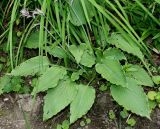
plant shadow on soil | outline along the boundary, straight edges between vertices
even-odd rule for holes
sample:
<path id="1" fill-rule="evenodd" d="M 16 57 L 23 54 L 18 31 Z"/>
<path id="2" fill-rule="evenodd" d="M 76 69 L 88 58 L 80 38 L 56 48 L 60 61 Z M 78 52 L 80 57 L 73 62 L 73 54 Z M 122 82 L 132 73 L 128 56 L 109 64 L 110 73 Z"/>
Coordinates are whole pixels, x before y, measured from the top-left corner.
<path id="1" fill-rule="evenodd" d="M 32 108 L 32 99 L 30 95 L 17 95 L 7 94 L 0 97 L 0 129 L 56 129 L 56 125 L 63 122 L 64 120 L 68 118 L 68 109 L 66 109 L 55 117 L 45 122 L 42 121 L 42 105 L 43 103 L 42 96 L 38 96 L 34 104 L 34 107 Z M 121 109 L 120 108 L 113 100 L 108 93 L 99 93 L 97 96 L 96 102 L 86 116 L 91 119 L 91 123 L 82 127 L 80 126 L 80 122 L 83 118 L 79 120 L 74 124 L 69 128 L 71 129 L 123 129 L 127 126 L 126 122 L 126 118 L 124 121 L 120 116 L 119 113 Z M 160 109 L 155 109 L 151 116 L 151 121 L 145 118 L 134 116 L 133 116 L 136 120 L 137 122 L 133 129 L 160 129 Z M 113 110 L 116 114 L 116 119 L 112 121 L 110 120 L 109 119 L 108 114 L 109 110 Z"/>

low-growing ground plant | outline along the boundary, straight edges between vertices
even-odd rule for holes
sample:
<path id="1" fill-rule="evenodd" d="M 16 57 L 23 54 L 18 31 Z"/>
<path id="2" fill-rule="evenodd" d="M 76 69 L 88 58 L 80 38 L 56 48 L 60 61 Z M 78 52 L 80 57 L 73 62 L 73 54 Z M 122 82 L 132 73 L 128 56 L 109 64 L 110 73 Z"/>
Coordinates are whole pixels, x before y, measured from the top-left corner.
<path id="1" fill-rule="evenodd" d="M 158 0 L 142 2 L 138 0 L 131 1 L 117 0 L 113 1 L 105 0 L 46 0 L 30 1 L 24 0 L 23 2 L 19 0 L 15 0 L 12 4 L 11 2 L 12 10 L 9 14 L 6 12 L 4 13 L 10 15 L 10 21 L 4 31 L 0 36 L 0 44 L 3 48 L 2 51 L 8 54 L 10 60 L 7 66 L 6 74 L 0 78 L 0 94 L 11 92 L 16 92 L 23 93 L 30 92 L 33 97 L 42 92 L 47 93 L 44 97 L 43 116 L 44 122 L 56 115 L 69 106 L 70 112 L 69 122 L 64 121 L 62 125 L 58 125 L 56 129 L 68 129 L 70 124 L 72 124 L 87 113 L 91 108 L 96 98 L 96 89 L 93 82 L 96 80 L 104 80 L 102 85 L 97 86 L 99 90 L 104 92 L 109 91 L 115 101 L 126 110 L 121 113 L 122 117 L 127 117 L 127 110 L 136 114 L 149 119 L 151 114 L 150 101 L 154 101 L 159 104 L 159 91 L 145 93 L 144 88 L 148 87 L 156 91 L 160 82 L 160 78 L 158 74 L 155 77 L 148 64 L 153 64 L 151 55 L 152 51 L 158 55 L 159 49 L 160 36 L 159 31 L 160 21 L 158 17 L 159 9 L 160 4 Z M 32 78 L 32 87 L 24 89 L 22 78 L 27 78 L 28 76 Z M 127 121 L 129 126 L 134 126 L 136 121 L 132 118 Z M 0 58 L 0 70 L 3 70 L 3 62 L 3 58 Z M 153 45 L 149 45 L 148 41 L 151 37 Z M 4 18 L 0 20 L 0 27 L 4 22 Z M 114 118 L 114 112 L 110 112 L 110 117 Z M 4 39 L 8 39 L 6 43 Z M 4 0 L 2 3 L 5 4 Z"/>

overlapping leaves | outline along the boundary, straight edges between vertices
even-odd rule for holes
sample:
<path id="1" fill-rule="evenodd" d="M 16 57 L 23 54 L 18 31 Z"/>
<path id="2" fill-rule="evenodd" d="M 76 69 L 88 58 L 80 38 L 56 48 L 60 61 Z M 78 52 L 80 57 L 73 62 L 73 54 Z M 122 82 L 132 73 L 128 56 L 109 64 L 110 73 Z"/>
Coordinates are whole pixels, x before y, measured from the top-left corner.
<path id="1" fill-rule="evenodd" d="M 150 118 L 150 111 L 149 106 L 148 99 L 143 90 L 141 86 L 138 86 L 136 82 L 132 79 L 128 78 L 127 79 L 128 84 L 127 87 L 118 86 L 114 85 L 111 86 L 111 93 L 113 97 L 118 103 L 124 107 L 126 108 L 124 109 L 130 110 L 135 113 L 142 116 Z"/>
<path id="2" fill-rule="evenodd" d="M 70 15 L 70 19 L 71 23 L 77 26 L 78 26 L 88 23 L 86 22 L 90 22 L 91 18 L 95 15 L 94 13 L 93 6 L 87 1 L 89 0 L 67 0 L 67 1 L 69 4 Z"/>
<path id="3" fill-rule="evenodd" d="M 44 71 L 49 67 L 50 63 L 47 57 L 45 56 L 37 56 L 35 57 L 34 57 L 30 59 L 29 59 L 26 61 L 22 63 L 14 69 L 11 71 L 11 75 L 16 76 L 23 76 L 34 75 L 40 72 L 43 72 Z"/>
<path id="4" fill-rule="evenodd" d="M 75 59 L 78 64 L 80 63 L 81 64 L 87 67 L 92 67 L 95 63 L 95 57 L 93 52 L 89 49 L 85 43 L 81 43 L 79 46 L 73 45 L 69 46 L 69 51 L 71 52 Z"/>

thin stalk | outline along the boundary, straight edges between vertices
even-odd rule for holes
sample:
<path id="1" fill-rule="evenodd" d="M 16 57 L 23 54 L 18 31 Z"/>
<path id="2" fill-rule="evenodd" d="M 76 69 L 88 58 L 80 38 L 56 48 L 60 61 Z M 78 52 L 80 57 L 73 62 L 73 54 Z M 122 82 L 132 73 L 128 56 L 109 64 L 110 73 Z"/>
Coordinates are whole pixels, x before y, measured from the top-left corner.
<path id="1" fill-rule="evenodd" d="M 20 40 L 17 52 L 16 57 L 16 67 L 18 64 L 19 56 L 22 45 L 22 43 L 25 43 L 23 42 L 25 37 L 27 36 L 28 38 L 28 35 L 31 31 L 32 27 L 31 27 L 33 24 L 33 22 L 34 24 L 33 19 L 27 26 L 23 34 L 22 35 L 21 39 Z"/>
<path id="2" fill-rule="evenodd" d="M 150 13 L 146 7 L 138 0 L 135 0 L 138 5 L 152 18 L 154 22 L 158 24 L 159 25 L 160 25 L 160 21 L 155 17 L 154 17 L 152 13 Z"/>
<path id="3" fill-rule="evenodd" d="M 125 11 L 119 1 L 120 0 L 115 0 L 116 3 L 124 16 L 127 21 L 128 23 L 129 21 L 128 17 Z"/>
<path id="4" fill-rule="evenodd" d="M 11 68 L 13 69 L 14 68 L 13 57 L 13 46 L 12 41 L 13 35 L 12 37 L 13 32 L 13 28 L 14 22 L 16 18 L 17 13 L 16 12 L 18 8 L 19 2 L 19 0 L 15 0 L 12 11 L 10 23 L 9 28 L 8 42 L 7 47 L 9 47 L 10 54 L 10 58 Z"/>
<path id="5" fill-rule="evenodd" d="M 112 17 L 108 14 L 106 12 L 104 9 L 105 8 L 103 8 L 99 5 L 97 4 L 95 0 L 88 0 L 90 3 L 98 9 L 98 11 L 100 11 L 110 22 L 111 23 L 115 26 L 127 41 L 130 41 L 130 37 L 128 37 L 128 36 L 124 30 L 116 23 L 114 19 L 112 19 Z M 148 67 L 144 61 L 143 58 L 142 60 L 141 58 L 142 62 L 148 71 L 150 73 L 151 73 Z"/>
<path id="6" fill-rule="evenodd" d="M 122 15 L 110 1 L 106 0 L 105 0 L 115 11 L 118 15 L 124 22 L 126 24 L 128 28 L 128 29 L 126 27 L 124 26 L 126 25 L 123 25 L 123 29 L 124 27 L 127 29 L 124 30 L 128 31 L 128 32 L 131 36 L 133 39 L 134 40 L 135 40 L 138 45 L 138 46 L 142 48 L 142 47 L 143 46 L 148 53 L 150 54 L 150 52 L 144 43 L 135 31 L 131 26 L 130 24 Z M 139 41 L 138 42 L 132 34 L 133 33 L 134 34 Z M 129 31 L 133 32 L 131 33 L 127 30 L 129 29 L 131 30 Z M 142 46 L 140 45 L 139 42 L 140 41 L 142 45 Z M 119 22 L 120 24 L 120 19 Z M 113 14 L 112 15 L 113 17 Z"/>

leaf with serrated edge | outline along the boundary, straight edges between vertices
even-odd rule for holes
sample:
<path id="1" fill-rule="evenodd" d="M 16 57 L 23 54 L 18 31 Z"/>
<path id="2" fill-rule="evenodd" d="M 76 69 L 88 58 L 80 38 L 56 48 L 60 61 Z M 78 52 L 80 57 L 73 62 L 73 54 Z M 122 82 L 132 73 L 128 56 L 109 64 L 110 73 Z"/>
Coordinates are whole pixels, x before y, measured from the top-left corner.
<path id="1" fill-rule="evenodd" d="M 102 63 L 100 63 L 96 64 L 96 69 L 97 73 L 101 74 L 102 77 L 114 84 L 123 86 L 124 88 L 126 85 L 126 78 L 123 71 L 121 66 L 118 60 L 110 59 L 109 59 L 106 58 L 102 60 Z"/>
<path id="2" fill-rule="evenodd" d="M 154 85 L 151 78 L 145 70 L 141 67 L 137 65 L 129 65 L 128 69 L 126 69 L 126 76 L 127 76 L 134 79 L 137 83 L 139 85 L 149 86 L 152 87 Z M 129 71 L 129 69 L 136 69 L 133 71 Z"/>
<path id="3" fill-rule="evenodd" d="M 76 85 L 75 83 L 70 81 L 70 79 L 66 79 L 68 80 L 64 80 L 60 81 L 60 82 L 56 88 L 48 90 L 47 94 L 44 99 L 44 105 L 43 112 L 44 110 L 43 116 L 43 120 L 46 120 L 50 118 L 55 115 L 62 110 L 72 102 L 77 93 L 77 90 L 75 85 Z"/>
<path id="4" fill-rule="evenodd" d="M 12 70 L 10 74 L 14 76 L 23 76 L 34 75 L 38 73 L 39 72 L 40 72 L 45 69 L 48 68 L 49 64 L 50 66 L 50 63 L 47 57 L 45 56 L 41 57 L 43 56 L 37 56 L 32 58 L 31 58 L 22 63 L 14 69 Z"/>
<path id="5" fill-rule="evenodd" d="M 70 118 L 70 123 L 74 123 L 78 118 L 80 118 L 88 112 L 92 106 L 94 102 L 95 96 L 95 89 L 94 89 L 91 87 L 83 85 L 79 85 L 78 87 L 78 91 L 77 95 L 73 101 L 70 106 L 70 111 L 71 115 Z"/>
<path id="6" fill-rule="evenodd" d="M 126 60 L 126 58 L 123 52 L 116 48 L 110 48 L 108 49 L 103 52 L 104 59 L 105 58 L 107 58 L 121 60 Z"/>
<path id="7" fill-rule="evenodd" d="M 4 75 L 6 76 L 0 77 L 0 96 L 3 92 L 3 88 L 7 86 L 9 83 L 10 85 L 11 78 L 12 77 L 8 76 Z"/>
<path id="8" fill-rule="evenodd" d="M 141 51 L 139 47 L 135 44 L 133 40 L 130 38 L 130 42 L 129 42 L 123 38 L 123 36 L 121 34 L 113 33 L 112 34 L 108 41 L 110 44 L 114 45 L 118 48 L 122 49 L 122 50 L 132 54 L 138 57 L 143 60 L 144 56 Z"/>
<path id="9" fill-rule="evenodd" d="M 59 81 L 60 80 L 64 78 L 64 77 L 67 73 L 66 69 L 65 68 L 60 66 L 55 65 L 47 69 L 47 71 L 40 77 L 39 77 L 37 85 L 33 90 L 32 94 L 33 94 L 44 91 L 49 90 L 47 89 L 52 88 L 56 87 Z"/>
<path id="10" fill-rule="evenodd" d="M 123 87 L 115 85 L 112 85 L 111 88 L 111 94 L 116 102 L 120 105 L 121 105 L 126 109 L 132 111 L 132 112 L 145 117 L 150 118 L 150 111 L 148 99 L 141 86 L 138 86 L 136 82 L 133 79 L 127 78 L 128 85 L 127 87 Z"/>

